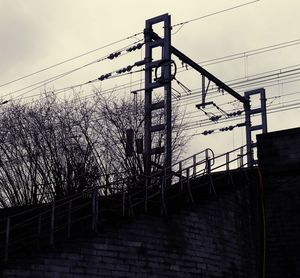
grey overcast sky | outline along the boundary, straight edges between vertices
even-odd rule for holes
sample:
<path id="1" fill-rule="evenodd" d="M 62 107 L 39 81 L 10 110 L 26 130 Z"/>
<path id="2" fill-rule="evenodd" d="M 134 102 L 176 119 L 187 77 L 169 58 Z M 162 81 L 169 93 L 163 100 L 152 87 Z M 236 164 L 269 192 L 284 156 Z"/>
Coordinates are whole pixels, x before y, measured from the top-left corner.
<path id="1" fill-rule="evenodd" d="M 146 19 L 168 12 L 172 18 L 172 24 L 178 23 L 249 2 L 245 0 L 171 0 L 153 0 L 149 1 L 141 0 L 115 1 L 86 0 L 0 0 L 0 85 L 51 65 L 142 31 Z M 172 44 L 198 62 L 233 54 L 300 39 L 300 0 L 260 0 L 252 4 L 187 24 L 180 29 L 173 28 Z M 292 46 L 251 56 L 246 54 L 244 58 L 208 66 L 206 68 L 224 81 L 240 78 L 247 78 L 255 74 L 300 64 L 300 48 L 298 43 Z M 0 96 L 14 98 L 25 91 L 9 94 L 24 87 L 103 56 L 134 41 L 130 40 L 107 48 L 30 78 L 0 87 Z M 106 67 L 98 66 L 46 86 L 53 88 L 68 86 L 95 78 L 101 74 L 106 73 Z M 270 130 L 299 126 L 299 109 L 291 111 L 273 114 L 269 120 Z M 278 80 L 278 86 L 266 88 L 269 97 L 282 97 L 281 94 L 299 92 L 298 97 L 300 102 L 299 81 L 283 85 Z M 243 142 L 242 131 L 234 131 L 228 136 L 229 148 Z M 199 81 L 193 76 L 186 75 L 183 79 L 186 85 L 194 88 Z M 112 68 L 116 69 L 136 61 L 128 59 L 125 64 L 116 62 Z M 195 150 L 200 139 L 201 135 L 193 141 Z M 36 90 L 25 95 L 35 94 Z M 239 92 L 244 93 L 242 88 Z"/>

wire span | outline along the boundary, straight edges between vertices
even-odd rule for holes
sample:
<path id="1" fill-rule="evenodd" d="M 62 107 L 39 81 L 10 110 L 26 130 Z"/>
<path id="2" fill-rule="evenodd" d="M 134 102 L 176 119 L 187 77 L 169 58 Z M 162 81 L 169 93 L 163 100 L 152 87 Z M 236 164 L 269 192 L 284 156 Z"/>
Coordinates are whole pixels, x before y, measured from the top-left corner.
<path id="1" fill-rule="evenodd" d="M 2 84 L 0 84 L 0 88 L 18 81 L 22 80 L 40 73 L 56 67 L 61 65 L 72 61 L 90 54 L 95 52 L 106 48 L 127 40 L 134 38 L 138 35 L 143 34 L 143 32 L 138 32 L 140 33 L 137 33 L 127 37 L 102 46 L 88 51 L 81 54 L 52 65 L 23 76 L 10 81 Z"/>
<path id="2" fill-rule="evenodd" d="M 17 98 L 19 98 L 24 95 L 29 93 L 57 80 L 62 78 L 75 72 L 92 65 L 103 61 L 108 60 L 106 59 L 112 60 L 112 55 L 114 55 L 114 58 L 128 54 L 128 52 L 124 52 L 128 47 L 132 45 L 135 45 L 137 42 L 130 44 L 120 49 L 115 52 L 92 61 L 88 63 L 73 69 L 57 75 L 55 75 L 49 78 L 35 83 L 25 87 L 19 89 L 2 96 L 2 98 L 4 98 L 18 92 L 31 88 L 33 88 L 17 96 Z M 35 87 L 34 88 L 35 85 L 39 85 Z M 71 86 L 69 87 L 73 87 L 75 86 Z M 115 54 L 118 53 L 120 54 Z"/>
<path id="3" fill-rule="evenodd" d="M 175 24 L 171 26 L 173 28 L 179 26 L 180 26 L 179 30 L 176 31 L 173 35 L 179 32 L 180 29 L 185 25 L 192 22 L 200 20 L 216 15 L 233 10 L 243 7 L 247 5 L 254 4 L 255 2 L 259 2 L 261 0 L 254 0 L 256 1 L 252 1 L 242 4 L 238 5 L 228 8 L 221 10 L 205 15 L 189 20 L 179 23 Z"/>

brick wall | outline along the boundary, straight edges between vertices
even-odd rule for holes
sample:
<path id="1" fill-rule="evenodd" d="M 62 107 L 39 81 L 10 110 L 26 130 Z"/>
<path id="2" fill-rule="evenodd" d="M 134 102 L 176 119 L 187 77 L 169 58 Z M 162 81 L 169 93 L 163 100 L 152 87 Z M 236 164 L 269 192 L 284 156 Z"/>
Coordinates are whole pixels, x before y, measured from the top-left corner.
<path id="1" fill-rule="evenodd" d="M 172 191 L 173 197 L 167 200 L 168 216 L 162 217 L 158 215 L 159 207 L 153 205 L 152 215 L 135 212 L 135 217 L 118 220 L 109 218 L 101 220 L 100 230 L 98 234 L 91 234 L 56 245 L 54 249 L 28 255 L 11 263 L 1 270 L 0 277 L 143 277 L 216 277 L 220 278 L 233 277 L 262 277 L 262 261 L 263 247 L 261 235 L 263 229 L 257 182 L 257 168 L 252 171 L 234 171 L 229 174 L 220 173 L 213 176 L 213 183 L 216 190 L 216 196 L 213 192 L 208 178 L 191 182 L 194 204 L 188 194 L 176 194 L 176 188 Z M 293 129 L 258 136 L 258 150 L 259 166 L 263 176 L 266 223 L 266 277 L 278 278 L 300 277 L 300 129 Z"/>
<path id="2" fill-rule="evenodd" d="M 258 150 L 259 164 L 262 170 L 264 180 L 266 220 L 266 277 L 278 278 L 285 277 L 300 277 L 300 179 L 300 128 L 286 130 L 257 136 L 258 142 Z"/>
<path id="3" fill-rule="evenodd" d="M 300 171 L 300 128 L 295 128 L 293 129 L 283 130 L 259 135 L 257 136 L 258 158 L 260 167 L 263 168 L 265 173 L 268 172 L 272 173 L 288 171 Z"/>
<path id="4" fill-rule="evenodd" d="M 168 217 L 163 217 L 156 215 L 139 215 L 116 222 L 111 221 L 104 224 L 98 234 L 82 237 L 65 243 L 52 249 L 33 254 L 8 265 L 2 272 L 2 277 L 126 277 L 201 277 L 206 278 L 259 277 L 259 269 L 260 259 L 257 244 L 259 240 L 258 229 L 256 180 L 249 179 L 255 174 L 247 175 L 243 172 L 237 172 L 230 175 L 213 176 L 214 184 L 217 195 L 210 193 L 209 186 L 204 186 L 201 181 L 196 181 L 193 186 L 194 203 L 172 201 L 168 202 Z"/>
<path id="5" fill-rule="evenodd" d="M 282 277 L 288 278 L 293 277 L 300 277 L 300 194 L 300 175 L 296 173 L 289 173 L 288 175 L 274 174 L 271 176 L 265 176 L 265 203 L 267 219 L 266 218 L 267 235 L 266 242 L 267 246 L 266 255 L 266 265 L 267 277 L 277 278 Z"/>

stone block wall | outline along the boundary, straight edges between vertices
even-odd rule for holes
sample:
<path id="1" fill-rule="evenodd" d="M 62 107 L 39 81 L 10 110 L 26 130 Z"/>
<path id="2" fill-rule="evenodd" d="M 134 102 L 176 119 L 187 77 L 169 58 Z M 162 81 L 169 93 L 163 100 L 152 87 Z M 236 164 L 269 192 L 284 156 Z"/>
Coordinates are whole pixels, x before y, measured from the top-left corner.
<path id="1" fill-rule="evenodd" d="M 257 226 L 256 181 L 241 171 L 230 175 L 222 174 L 222 178 L 215 181 L 216 195 L 210 192 L 209 188 L 205 187 L 195 195 L 195 203 L 179 204 L 175 210 L 168 210 L 169 216 L 149 215 L 145 214 L 104 225 L 98 234 L 87 235 L 64 243 L 51 250 L 46 250 L 18 260 L 5 267 L 2 271 L 2 277 L 109 277 L 140 277 L 177 277 L 230 278 L 235 277 L 246 278 L 259 277 L 260 267 L 260 259 L 257 244 L 259 238 Z"/>

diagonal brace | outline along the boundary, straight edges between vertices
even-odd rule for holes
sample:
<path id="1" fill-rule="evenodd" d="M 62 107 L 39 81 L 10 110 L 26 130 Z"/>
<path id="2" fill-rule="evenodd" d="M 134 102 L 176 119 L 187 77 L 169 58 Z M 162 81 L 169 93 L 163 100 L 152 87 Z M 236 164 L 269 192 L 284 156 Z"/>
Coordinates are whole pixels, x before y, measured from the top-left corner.
<path id="1" fill-rule="evenodd" d="M 224 90 L 238 100 L 243 103 L 245 108 L 250 106 L 249 105 L 249 100 L 248 100 L 239 94 L 234 90 L 227 85 L 212 74 L 199 65 L 183 53 L 176 48 L 172 46 L 170 48 L 172 54 L 176 55 L 179 59 L 203 75 L 211 81 L 215 83 L 218 87 Z M 155 32 L 151 32 L 151 38 L 156 41 L 157 40 L 161 39 L 159 35 L 158 36 Z"/>

